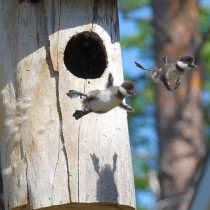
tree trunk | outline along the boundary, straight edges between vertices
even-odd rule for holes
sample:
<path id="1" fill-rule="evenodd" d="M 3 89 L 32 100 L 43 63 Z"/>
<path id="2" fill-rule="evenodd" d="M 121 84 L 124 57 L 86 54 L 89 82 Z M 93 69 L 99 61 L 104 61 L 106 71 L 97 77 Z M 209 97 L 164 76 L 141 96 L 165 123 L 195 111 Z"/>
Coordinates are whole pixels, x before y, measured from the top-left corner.
<path id="1" fill-rule="evenodd" d="M 135 200 L 132 168 L 127 123 L 127 113 L 119 107 L 105 114 L 97 114 L 91 113 L 76 121 L 72 115 L 76 109 L 81 109 L 81 99 L 71 99 L 65 94 L 71 89 L 87 93 L 89 90 L 105 88 L 109 71 L 113 74 L 115 84 L 121 84 L 123 80 L 119 39 L 119 32 L 116 0 L 79 0 L 55 1 L 51 0 L 39 1 L 12 1 L 0 0 L 0 30 L 2 38 L 0 46 L 0 65 L 1 70 L 0 87 L 1 91 L 0 118 L 1 128 L 0 132 L 1 142 L 1 164 L 3 172 L 4 202 L 6 209 L 43 209 L 63 209 L 69 208 L 78 210 L 83 209 L 103 209 L 112 210 L 117 209 L 130 210 L 135 208 Z"/>
<path id="2" fill-rule="evenodd" d="M 160 142 L 160 182 L 162 190 L 161 197 L 163 206 L 158 209 L 171 210 L 186 210 L 191 199 L 193 191 L 193 180 L 195 176 L 197 167 L 205 153 L 203 137 L 203 120 L 202 109 L 200 101 L 202 84 L 201 77 L 201 69 L 199 68 L 190 72 L 186 72 L 182 79 L 182 82 L 178 90 L 171 92 L 167 91 L 164 86 L 157 86 L 157 117 L 158 131 Z M 189 53 L 195 55 L 200 46 L 201 40 L 198 30 L 198 23 L 199 17 L 198 4 L 196 0 L 175 1 L 171 0 L 165 1 L 153 0 L 152 4 L 154 12 L 155 52 L 157 63 L 163 55 L 167 55 L 171 60 L 176 61 L 182 54 Z M 195 63 L 199 64 L 198 56 Z"/>

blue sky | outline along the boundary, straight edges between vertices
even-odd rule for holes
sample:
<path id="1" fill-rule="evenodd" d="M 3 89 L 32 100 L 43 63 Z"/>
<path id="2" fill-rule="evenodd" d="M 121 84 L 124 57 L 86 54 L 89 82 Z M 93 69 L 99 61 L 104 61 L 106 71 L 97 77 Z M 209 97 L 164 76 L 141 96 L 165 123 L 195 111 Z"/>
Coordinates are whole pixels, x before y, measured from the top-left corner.
<path id="1" fill-rule="evenodd" d="M 122 47 L 122 58 L 123 68 L 126 74 L 130 75 L 133 77 L 135 77 L 141 74 L 141 70 L 140 72 L 136 67 L 134 63 L 134 61 L 138 61 L 140 60 L 140 56 L 139 49 L 133 48 L 127 49 L 123 49 Z M 124 19 L 121 13 L 119 13 L 120 29 L 120 34 L 121 38 L 134 35 L 137 33 L 137 27 L 135 23 L 133 21 Z M 138 190 L 138 192 L 136 192 L 136 196 L 138 201 L 141 205 L 142 207 L 146 207 L 151 210 L 155 209 L 155 199 L 152 192 L 149 189 L 145 191 Z M 150 129 L 152 128 L 147 127 L 147 128 L 140 129 L 141 135 L 151 136 L 151 138 L 149 138 L 155 140 L 153 141 L 154 147 L 156 147 L 157 141 L 156 135 L 154 134 L 154 130 Z M 149 17 L 153 14 L 152 13 L 151 9 L 144 7 L 140 12 L 140 10 L 136 10 L 132 15 L 140 17 Z M 141 147 L 139 150 L 140 153 L 146 153 L 148 152 L 146 148 L 147 147 Z M 152 60 L 148 59 L 147 61 L 148 65 L 152 65 L 154 63 Z M 155 120 L 153 119 L 148 119 L 151 120 Z M 128 33 L 129 30 L 129 35 Z"/>
<path id="2" fill-rule="evenodd" d="M 141 74 L 141 71 L 138 71 L 135 66 L 134 61 L 136 61 L 140 60 L 140 54 L 139 49 L 133 48 L 127 49 L 123 49 L 122 47 L 122 60 L 124 71 L 128 73 L 130 75 L 135 77 Z M 128 20 L 124 19 L 121 13 L 119 11 L 120 30 L 120 36 L 121 38 L 135 35 L 137 33 L 138 27 L 132 20 Z M 141 9 L 137 10 L 130 15 L 133 16 L 140 18 L 149 17 L 147 18 L 151 17 L 152 13 L 152 10 L 148 7 L 144 7 Z M 146 62 L 146 63 L 151 66 L 155 63 L 151 60 L 149 58 Z M 142 64 L 146 64 L 145 63 L 145 58 L 143 62 Z M 129 35 L 128 33 L 129 31 Z"/>

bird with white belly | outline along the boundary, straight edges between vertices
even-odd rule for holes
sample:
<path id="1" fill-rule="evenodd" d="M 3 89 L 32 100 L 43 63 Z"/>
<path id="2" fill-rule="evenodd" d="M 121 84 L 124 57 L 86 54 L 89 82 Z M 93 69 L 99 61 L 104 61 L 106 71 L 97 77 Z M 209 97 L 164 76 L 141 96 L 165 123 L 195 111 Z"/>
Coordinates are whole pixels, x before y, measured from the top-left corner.
<path id="1" fill-rule="evenodd" d="M 145 68 L 140 64 L 136 62 L 135 61 L 136 66 L 142 69 L 143 70 L 149 70 L 148 75 L 154 82 L 159 83 L 163 83 L 168 90 L 170 91 L 174 90 L 178 88 L 181 82 L 181 76 L 185 73 L 183 72 L 191 70 L 197 67 L 194 63 L 194 57 L 191 55 L 182 55 L 178 60 L 177 62 L 173 63 L 174 62 L 170 63 L 167 62 L 167 58 L 166 56 L 162 58 L 161 65 L 158 66 L 153 69 L 147 69 Z M 173 88 L 171 84 L 173 82 L 175 82 L 175 84 Z"/>
<path id="2" fill-rule="evenodd" d="M 72 115 L 74 116 L 76 120 L 87 114 L 92 112 L 97 113 L 105 113 L 118 106 L 119 106 L 127 111 L 133 111 L 132 107 L 128 105 L 123 103 L 123 98 L 128 97 L 135 95 L 134 88 L 135 90 L 135 85 L 130 81 L 124 81 L 121 86 L 113 86 L 113 79 L 112 74 L 109 74 L 107 86 L 108 87 L 104 90 L 95 90 L 91 91 L 87 94 L 82 93 L 74 90 L 70 90 L 67 94 L 70 98 L 74 98 L 79 96 L 84 98 L 82 102 L 83 106 L 83 110 L 76 110 L 74 114 Z"/>

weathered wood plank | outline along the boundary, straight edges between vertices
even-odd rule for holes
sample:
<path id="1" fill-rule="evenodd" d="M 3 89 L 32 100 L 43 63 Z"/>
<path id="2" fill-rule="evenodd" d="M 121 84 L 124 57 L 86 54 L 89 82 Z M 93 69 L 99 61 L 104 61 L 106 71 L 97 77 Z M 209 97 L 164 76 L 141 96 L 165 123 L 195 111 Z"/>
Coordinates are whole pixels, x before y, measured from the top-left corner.
<path id="1" fill-rule="evenodd" d="M 0 109 L 2 113 L 0 120 L 2 125 L 6 119 L 6 125 L 0 129 L 1 143 L 1 161 L 3 171 L 4 193 L 4 200 L 6 209 L 19 209 L 24 208 L 39 209 L 45 207 L 49 209 L 60 209 L 64 208 L 81 209 L 121 209 L 125 210 L 135 208 L 134 188 L 127 123 L 126 112 L 118 107 L 108 113 L 100 115 L 92 113 L 76 121 L 72 116 L 75 110 L 81 108 L 81 99 L 71 99 L 65 94 L 71 89 L 86 92 L 95 89 L 104 89 L 110 71 L 115 79 L 115 84 L 120 85 L 123 80 L 120 51 L 116 1 L 111 0 L 107 1 L 81 0 L 56 1 L 48 0 L 35 4 L 25 1 L 21 3 L 0 0 L 0 10 L 3 17 L 0 21 L 0 31 L 3 36 L 3 40 L 0 45 L 0 62 L 2 75 L 0 79 L 1 97 Z M 64 63 L 64 51 L 69 40 L 75 35 L 85 31 L 91 32 L 99 35 L 106 51 L 107 59 L 107 67 L 101 77 L 96 79 L 86 79 L 78 78 L 69 71 Z"/>

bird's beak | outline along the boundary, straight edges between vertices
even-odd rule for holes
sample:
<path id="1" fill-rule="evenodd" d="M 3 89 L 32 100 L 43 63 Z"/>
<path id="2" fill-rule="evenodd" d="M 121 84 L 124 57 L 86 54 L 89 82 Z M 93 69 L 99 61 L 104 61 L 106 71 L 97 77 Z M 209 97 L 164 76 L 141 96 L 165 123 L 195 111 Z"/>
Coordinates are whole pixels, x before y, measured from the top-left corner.
<path id="1" fill-rule="evenodd" d="M 197 68 L 197 66 L 193 63 L 188 66 L 192 68 Z"/>
<path id="2" fill-rule="evenodd" d="M 130 91 L 130 94 L 134 96 L 135 94 L 135 92 L 134 91 Z"/>

